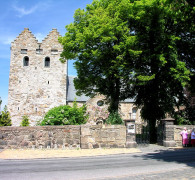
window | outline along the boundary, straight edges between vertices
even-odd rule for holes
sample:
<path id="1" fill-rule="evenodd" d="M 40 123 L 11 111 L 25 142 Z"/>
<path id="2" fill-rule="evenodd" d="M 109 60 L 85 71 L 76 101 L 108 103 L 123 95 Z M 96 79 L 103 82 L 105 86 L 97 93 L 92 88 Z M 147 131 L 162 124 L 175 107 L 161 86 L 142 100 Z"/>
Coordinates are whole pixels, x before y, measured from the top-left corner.
<path id="1" fill-rule="evenodd" d="M 132 119 L 136 119 L 136 116 L 137 110 L 138 109 L 134 108 L 132 110 Z"/>
<path id="2" fill-rule="evenodd" d="M 51 54 L 54 55 L 58 54 L 58 50 L 56 49 L 51 49 Z"/>
<path id="3" fill-rule="evenodd" d="M 27 49 L 21 49 L 21 54 L 27 54 Z"/>
<path id="4" fill-rule="evenodd" d="M 103 106 L 104 104 L 105 103 L 101 100 L 100 99 L 97 103 L 98 106 Z"/>
<path id="5" fill-rule="evenodd" d="M 50 59 L 51 58 L 47 57 L 45 59 L 45 67 L 50 67 Z"/>
<path id="6" fill-rule="evenodd" d="M 43 50 L 44 49 L 36 49 L 36 54 L 42 54 Z"/>
<path id="7" fill-rule="evenodd" d="M 25 56 L 23 60 L 23 66 L 29 66 L 29 57 Z"/>

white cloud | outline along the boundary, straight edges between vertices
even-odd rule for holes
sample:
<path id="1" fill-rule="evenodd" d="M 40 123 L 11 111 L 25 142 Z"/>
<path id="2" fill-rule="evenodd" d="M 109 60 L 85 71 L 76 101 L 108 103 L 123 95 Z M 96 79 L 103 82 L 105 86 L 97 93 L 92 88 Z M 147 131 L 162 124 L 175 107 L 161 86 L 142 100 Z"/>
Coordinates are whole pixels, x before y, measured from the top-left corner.
<path id="1" fill-rule="evenodd" d="M 16 16 L 21 17 L 25 15 L 28 15 L 33 13 L 38 9 L 38 5 L 36 5 L 32 7 L 29 9 L 27 9 L 23 7 L 17 7 L 15 4 L 13 7 L 18 13 L 18 15 Z"/>
<path id="2" fill-rule="evenodd" d="M 14 9 L 14 10 L 18 12 L 18 16 L 17 14 L 18 17 L 22 17 L 26 15 L 29 15 L 41 9 L 42 11 L 43 7 L 45 9 L 49 7 L 50 5 L 50 1 L 46 2 L 48 3 L 43 3 L 41 2 L 35 5 L 30 8 L 23 7 L 25 6 L 19 7 L 19 6 L 15 4 L 16 5 L 12 5 L 12 6 Z"/>

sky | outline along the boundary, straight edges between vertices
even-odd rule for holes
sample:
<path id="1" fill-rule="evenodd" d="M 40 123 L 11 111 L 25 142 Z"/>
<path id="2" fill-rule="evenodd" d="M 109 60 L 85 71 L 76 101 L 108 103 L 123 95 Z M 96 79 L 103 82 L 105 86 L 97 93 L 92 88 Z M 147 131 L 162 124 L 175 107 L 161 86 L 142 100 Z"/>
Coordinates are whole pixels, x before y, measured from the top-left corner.
<path id="1" fill-rule="evenodd" d="M 87 4 L 91 4 L 93 0 L 5 0 L 1 0 L 0 11 L 0 96 L 3 102 L 1 106 L 7 105 L 8 91 L 9 78 L 10 58 L 10 49 L 11 43 L 25 28 L 29 28 L 29 29 L 35 36 L 40 43 L 53 28 L 57 28 L 58 31 L 63 37 L 66 31 L 65 26 L 73 22 L 74 18 L 73 18 L 75 10 L 79 8 L 84 9 Z M 76 76 L 76 70 L 74 69 L 73 62 L 75 61 L 69 61 L 69 67 L 68 74 Z"/>

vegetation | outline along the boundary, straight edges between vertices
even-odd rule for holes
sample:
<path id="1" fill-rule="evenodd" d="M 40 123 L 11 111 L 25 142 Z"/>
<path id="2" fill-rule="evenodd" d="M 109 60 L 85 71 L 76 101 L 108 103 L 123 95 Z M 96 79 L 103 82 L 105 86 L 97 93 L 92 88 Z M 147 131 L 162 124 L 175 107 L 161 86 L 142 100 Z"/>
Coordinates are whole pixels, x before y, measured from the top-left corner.
<path id="1" fill-rule="evenodd" d="M 24 126 L 29 126 L 30 125 L 28 115 L 27 117 L 26 115 L 22 117 L 22 119 L 21 126 L 26 127 Z"/>
<path id="2" fill-rule="evenodd" d="M 195 9 L 193 1 L 181 0 L 119 0 L 95 0 L 83 10 L 79 9 L 75 12 L 74 22 L 66 26 L 67 32 L 63 38 L 62 36 L 59 40 L 63 45 L 64 49 L 62 54 L 62 58 L 71 59 L 76 59 L 75 66 L 79 76 L 74 80 L 78 95 L 84 93 L 85 95 L 92 96 L 97 93 L 105 95 L 109 104 L 109 112 L 113 113 L 118 111 L 118 107 L 119 101 L 129 98 L 134 98 L 137 106 L 141 108 L 141 114 L 142 118 L 149 121 L 151 143 L 156 141 L 156 130 L 155 128 L 156 120 L 164 118 L 167 113 L 171 114 L 175 113 L 174 107 L 185 104 L 184 88 L 187 84 L 191 86 L 194 82 L 189 80 L 194 76 L 195 68 L 194 50 L 195 38 Z"/>
<path id="3" fill-rule="evenodd" d="M 0 117 L 0 126 L 11 126 L 12 125 L 11 120 L 10 114 L 7 109 L 7 106 L 5 106 L 3 111 L 1 112 Z"/>
<path id="4" fill-rule="evenodd" d="M 72 107 L 68 105 L 63 105 L 56 107 L 53 108 L 47 112 L 44 118 L 38 125 L 44 126 L 47 125 L 76 125 L 85 124 L 87 121 L 88 116 L 86 114 L 86 107 L 84 104 L 82 107 L 78 107 L 76 102 L 74 102 Z"/>
<path id="5" fill-rule="evenodd" d="M 117 124 L 124 124 L 124 123 L 122 119 L 118 113 L 116 112 L 112 112 L 106 120 L 105 123 L 108 124 L 114 125 Z"/>

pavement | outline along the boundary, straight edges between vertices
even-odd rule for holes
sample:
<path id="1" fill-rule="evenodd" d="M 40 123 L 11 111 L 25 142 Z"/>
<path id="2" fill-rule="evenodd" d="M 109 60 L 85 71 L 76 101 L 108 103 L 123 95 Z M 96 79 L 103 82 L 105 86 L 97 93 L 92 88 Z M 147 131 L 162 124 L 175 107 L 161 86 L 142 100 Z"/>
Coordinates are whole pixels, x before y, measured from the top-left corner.
<path id="1" fill-rule="evenodd" d="M 185 149 L 181 147 L 177 148 L 177 147 L 170 148 L 152 144 L 149 145 L 140 145 L 136 148 L 120 148 L 106 149 L 102 148 L 96 149 L 3 149 L 5 150 L 0 149 L 0 159 L 37 159 L 56 158 L 60 158 L 81 157 L 96 156 L 109 155 L 120 154 L 141 153 L 156 153 L 169 150 L 169 151 L 179 149 Z"/>

